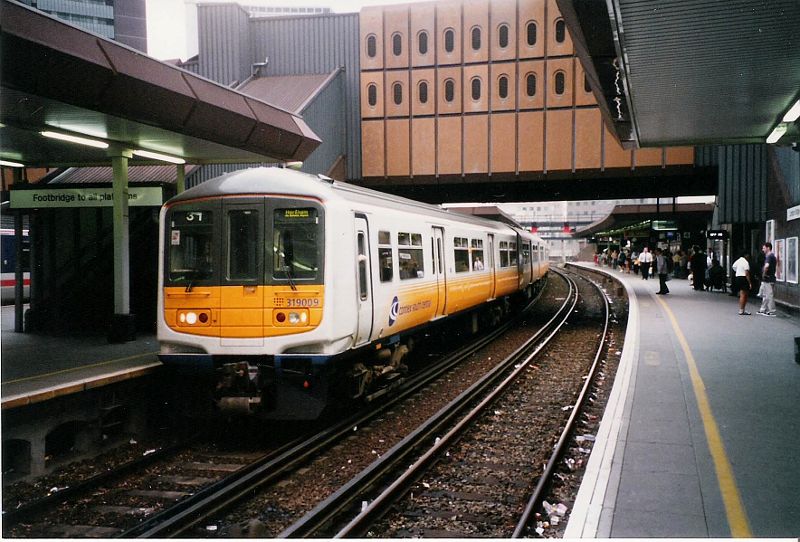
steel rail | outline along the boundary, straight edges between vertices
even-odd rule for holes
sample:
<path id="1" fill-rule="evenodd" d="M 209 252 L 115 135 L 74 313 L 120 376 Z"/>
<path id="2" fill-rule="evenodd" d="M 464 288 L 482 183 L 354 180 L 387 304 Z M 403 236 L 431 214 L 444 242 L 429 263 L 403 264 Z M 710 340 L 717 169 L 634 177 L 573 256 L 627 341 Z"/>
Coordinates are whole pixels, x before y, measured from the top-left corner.
<path id="1" fill-rule="evenodd" d="M 610 316 L 610 307 L 607 297 L 598 284 L 589 278 L 578 275 L 585 280 L 595 286 L 604 302 L 604 319 L 603 330 L 593 362 L 587 374 L 584 384 L 552 454 L 521 516 L 511 538 L 521 538 L 526 535 L 526 530 L 536 509 L 541 503 L 545 495 L 545 491 L 549 486 L 557 465 L 567 448 L 570 436 L 574 430 L 579 415 L 593 383 L 608 336 L 608 331 Z"/>
<path id="2" fill-rule="evenodd" d="M 441 362 L 421 371 L 405 384 L 397 394 L 382 402 L 371 403 L 369 407 L 344 421 L 310 437 L 298 439 L 269 456 L 246 467 L 226 478 L 183 500 L 179 503 L 152 516 L 135 527 L 120 534 L 117 538 L 164 538 L 181 536 L 208 517 L 224 510 L 258 489 L 277 480 L 293 469 L 313 459 L 316 455 L 352 433 L 352 428 L 364 424 L 386 412 L 459 363 L 494 340 L 517 322 L 515 318 L 444 358 Z M 542 290 L 526 307 L 522 315 L 535 304 L 541 295 Z"/>
<path id="3" fill-rule="evenodd" d="M 577 303 L 576 291 L 568 279 L 571 291 L 558 311 L 535 335 L 477 382 L 471 386 L 348 483 L 321 503 L 297 522 L 279 534 L 278 538 L 302 537 L 313 536 L 341 512 L 359 500 L 359 496 L 377 485 L 386 473 L 394 470 L 425 442 L 429 441 L 436 433 L 453 424 L 458 424 L 444 436 L 436 439 L 434 446 L 425 453 L 343 529 L 337 534 L 337 538 L 363 535 L 369 525 L 411 484 L 422 468 L 435 458 L 442 447 L 451 442 L 477 413 L 494 399 L 508 384 L 557 332 L 556 328 L 564 323 Z M 491 393 L 461 421 L 455 422 L 456 418 L 493 386 L 499 386 Z M 518 359 L 529 352 L 532 345 L 544 340 L 522 363 Z M 516 363 L 520 364 L 511 375 L 502 379 Z"/>

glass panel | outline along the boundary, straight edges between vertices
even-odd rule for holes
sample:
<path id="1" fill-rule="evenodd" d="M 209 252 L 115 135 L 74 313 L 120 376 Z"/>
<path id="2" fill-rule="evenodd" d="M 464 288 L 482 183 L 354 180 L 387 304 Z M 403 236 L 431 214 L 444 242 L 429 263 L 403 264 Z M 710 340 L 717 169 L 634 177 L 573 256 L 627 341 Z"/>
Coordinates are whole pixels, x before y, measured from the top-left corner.
<path id="1" fill-rule="evenodd" d="M 559 95 L 563 95 L 565 90 L 565 73 L 560 71 L 555 74 L 555 93 Z"/>
<path id="2" fill-rule="evenodd" d="M 414 246 L 422 246 L 422 235 L 420 234 L 416 234 L 412 233 L 411 236 L 411 244 Z"/>
<path id="3" fill-rule="evenodd" d="M 454 31 L 451 29 L 447 29 L 444 34 L 445 51 L 449 53 L 454 51 Z"/>
<path id="4" fill-rule="evenodd" d="M 393 54 L 396 56 L 400 56 L 402 52 L 402 36 L 399 34 L 394 34 L 392 38 L 393 48 Z"/>
<path id="5" fill-rule="evenodd" d="M 420 103 L 423 104 L 427 103 L 428 99 L 428 87 L 427 82 L 423 81 L 419 83 L 418 91 L 419 89 L 419 94 L 418 98 Z"/>
<path id="6" fill-rule="evenodd" d="M 420 54 L 425 55 L 428 50 L 428 36 L 427 32 L 419 32 L 418 39 L 418 49 Z"/>
<path id="7" fill-rule="evenodd" d="M 391 239 L 390 232 L 386 231 L 379 231 L 378 237 L 379 241 L 378 240 L 379 244 L 391 244 Z"/>
<path id="8" fill-rule="evenodd" d="M 367 39 L 367 55 L 372 58 L 376 56 L 376 36 L 370 35 Z"/>
<path id="9" fill-rule="evenodd" d="M 393 266 L 392 251 L 391 247 L 379 247 L 378 252 L 379 250 L 380 278 L 381 282 L 390 282 L 393 278 Z"/>
<path id="10" fill-rule="evenodd" d="M 535 74 L 527 74 L 526 81 L 526 92 L 528 97 L 534 97 L 536 93 L 536 78 Z"/>
<path id="11" fill-rule="evenodd" d="M 359 288 L 360 298 L 362 301 L 368 299 L 367 263 L 366 246 L 364 233 L 360 232 L 358 234 L 358 259 L 359 281 Z"/>
<path id="12" fill-rule="evenodd" d="M 501 24 L 498 29 L 498 44 L 500 48 L 506 48 L 509 43 L 509 27 L 505 24 Z"/>
<path id="13" fill-rule="evenodd" d="M 556 20 L 555 29 L 555 38 L 558 43 L 563 43 L 565 40 L 565 36 L 566 32 L 565 27 L 565 23 L 563 19 Z"/>
<path id="14" fill-rule="evenodd" d="M 399 275 L 401 280 L 420 278 L 424 277 L 423 253 L 423 249 L 414 249 L 398 248 L 399 266 Z"/>
<path id="15" fill-rule="evenodd" d="M 368 102 L 371 107 L 374 107 L 377 103 L 377 86 L 371 83 L 368 87 Z"/>
<path id="16" fill-rule="evenodd" d="M 241 280 L 246 279 L 255 280 L 259 278 L 258 264 L 259 230 L 259 216 L 257 212 L 250 210 L 234 210 L 228 212 L 227 254 L 227 280 Z"/>
<path id="17" fill-rule="evenodd" d="M 401 83 L 395 83 L 393 87 L 394 104 L 401 105 L 403 98 L 403 89 Z"/>
<path id="18" fill-rule="evenodd" d="M 498 94 L 501 99 L 506 99 L 508 96 L 508 78 L 505 76 L 501 76 L 498 81 Z"/>
<path id="19" fill-rule="evenodd" d="M 529 46 L 533 46 L 536 44 L 537 36 L 537 27 L 535 22 L 529 22 L 526 29 L 527 33 L 527 43 Z"/>
<path id="20" fill-rule="evenodd" d="M 187 284 L 210 277 L 214 274 L 213 239 L 213 212 L 204 211 L 175 211 L 171 213 L 170 228 L 169 270 L 167 280 L 172 283 Z"/>
<path id="21" fill-rule="evenodd" d="M 471 32 L 471 43 L 473 50 L 479 50 L 481 47 L 481 29 L 478 27 L 474 27 Z"/>
<path id="22" fill-rule="evenodd" d="M 469 251 L 466 249 L 456 248 L 454 252 L 455 269 L 456 273 L 466 272 L 470 270 L 469 259 Z"/>
<path id="23" fill-rule="evenodd" d="M 480 100 L 481 94 L 481 82 L 479 78 L 473 78 L 471 82 L 471 89 L 472 99 L 476 101 Z"/>
<path id="24" fill-rule="evenodd" d="M 317 210 L 313 208 L 291 208 L 289 209 L 275 209 L 274 214 L 274 231 L 273 241 L 274 263 L 273 274 L 275 278 L 308 279 L 315 278 L 319 268 L 318 239 L 319 222 Z"/>
<path id="25" fill-rule="evenodd" d="M 452 102 L 454 99 L 454 82 L 451 78 L 445 81 L 445 100 L 448 102 Z"/>

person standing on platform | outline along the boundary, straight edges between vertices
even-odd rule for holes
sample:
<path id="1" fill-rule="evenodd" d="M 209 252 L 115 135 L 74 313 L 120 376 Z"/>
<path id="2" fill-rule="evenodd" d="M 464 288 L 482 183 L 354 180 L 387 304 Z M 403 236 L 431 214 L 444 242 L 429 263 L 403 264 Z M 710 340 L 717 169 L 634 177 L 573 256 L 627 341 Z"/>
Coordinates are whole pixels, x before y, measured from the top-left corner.
<path id="1" fill-rule="evenodd" d="M 665 255 L 661 248 L 656 248 L 655 268 L 659 278 L 659 288 L 658 295 L 665 295 L 669 293 L 669 290 L 666 283 L 667 281 L 668 269 L 667 258 L 670 257 Z"/>
<path id="2" fill-rule="evenodd" d="M 752 287 L 752 282 L 750 272 L 750 266 L 746 256 L 746 251 L 733 263 L 732 267 L 735 273 L 735 278 L 736 284 L 739 290 L 739 315 L 750 315 L 751 313 L 746 310 L 749 292 Z"/>
<path id="3" fill-rule="evenodd" d="M 652 254 L 647 246 L 645 246 L 642 251 L 639 257 L 640 267 L 642 275 L 642 280 L 647 280 L 649 276 L 650 269 L 653 259 Z"/>
<path id="4" fill-rule="evenodd" d="M 690 264 L 693 277 L 693 282 L 692 282 L 694 290 L 703 292 L 704 288 L 706 265 L 706 259 L 705 255 L 696 244 L 693 248 L 693 253 L 690 260 Z"/>
<path id="5" fill-rule="evenodd" d="M 775 255 L 772 251 L 772 244 L 768 241 L 761 247 L 765 257 L 762 275 L 762 284 L 763 296 L 761 306 L 757 314 L 768 316 L 776 316 L 776 311 L 774 297 L 774 284 L 776 281 L 776 272 L 777 260 Z"/>

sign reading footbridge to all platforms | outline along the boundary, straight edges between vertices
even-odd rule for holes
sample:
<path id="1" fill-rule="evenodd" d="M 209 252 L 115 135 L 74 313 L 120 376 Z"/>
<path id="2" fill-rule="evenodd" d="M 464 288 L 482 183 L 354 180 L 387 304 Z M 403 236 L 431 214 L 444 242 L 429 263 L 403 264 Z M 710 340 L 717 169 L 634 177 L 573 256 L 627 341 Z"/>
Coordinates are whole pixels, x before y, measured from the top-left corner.
<path id="1" fill-rule="evenodd" d="M 57 189 L 10 190 L 10 204 L 11 208 L 21 209 L 26 208 L 107 207 L 113 206 L 113 188 L 95 188 L 65 189 L 59 188 Z M 128 206 L 153 206 L 160 207 L 163 202 L 162 187 L 129 187 L 127 191 Z"/>

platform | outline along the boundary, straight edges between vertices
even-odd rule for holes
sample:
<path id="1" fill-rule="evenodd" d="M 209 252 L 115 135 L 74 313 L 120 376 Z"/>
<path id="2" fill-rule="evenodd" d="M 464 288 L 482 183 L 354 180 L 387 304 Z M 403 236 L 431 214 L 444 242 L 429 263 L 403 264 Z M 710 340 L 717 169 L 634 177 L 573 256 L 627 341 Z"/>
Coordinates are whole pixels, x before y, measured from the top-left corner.
<path id="1" fill-rule="evenodd" d="M 669 280 L 670 295 L 655 295 L 659 281 L 585 264 L 622 280 L 630 296 L 630 320 L 617 377 L 565 535 L 569 538 L 714 537 L 797 537 L 800 533 L 800 463 L 800 364 L 795 363 L 795 338 L 800 336 L 800 318 L 779 309 L 777 318 L 756 315 L 761 300 L 751 297 L 748 316 L 738 315 L 738 299 L 721 292 L 693 291 L 686 280 Z"/>
<path id="2" fill-rule="evenodd" d="M 0 372 L 2 379 L 2 409 L 42 401 L 57 396 L 79 392 L 91 387 L 97 387 L 146 374 L 161 365 L 157 358 L 158 344 L 154 333 L 137 335 L 137 340 L 119 344 L 110 344 L 104 335 L 77 337 L 73 336 L 57 337 L 14 332 L 14 306 L 3 306 L 0 336 Z"/>

